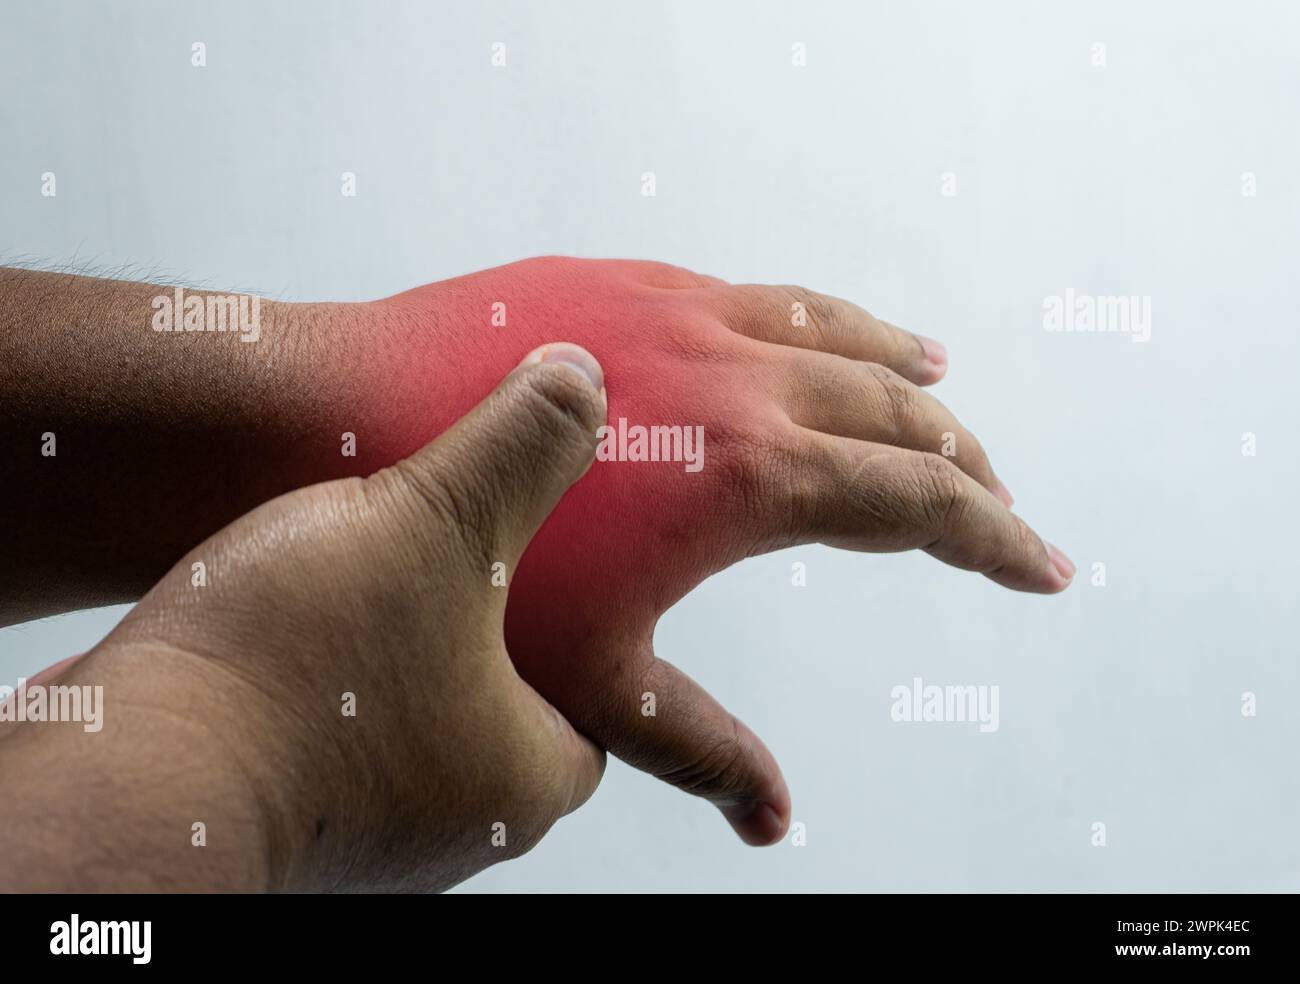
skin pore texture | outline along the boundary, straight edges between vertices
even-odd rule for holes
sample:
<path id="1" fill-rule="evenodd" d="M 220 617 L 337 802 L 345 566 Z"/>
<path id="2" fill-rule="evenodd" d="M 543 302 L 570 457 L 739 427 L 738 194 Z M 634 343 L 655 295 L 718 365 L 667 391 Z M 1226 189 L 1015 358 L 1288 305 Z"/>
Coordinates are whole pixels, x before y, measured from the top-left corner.
<path id="1" fill-rule="evenodd" d="M 138 597 L 192 546 L 259 503 L 314 481 L 371 473 L 412 454 L 474 406 L 531 350 L 563 340 L 585 347 L 603 365 L 609 424 L 703 428 L 703 467 L 691 472 L 682 461 L 599 461 L 565 494 L 518 561 L 485 552 L 479 559 L 484 586 L 500 562 L 509 581 L 504 644 L 521 677 L 586 736 L 627 762 L 715 803 L 747 843 L 779 840 L 790 818 L 790 796 L 775 760 L 753 733 L 652 648 L 658 617 L 706 577 L 748 556 L 808 541 L 875 553 L 918 548 L 1016 590 L 1051 594 L 1067 587 L 1074 567 L 1019 520 L 977 440 L 924 390 L 947 370 L 942 347 L 882 322 L 851 304 L 795 287 L 736 285 L 659 263 L 544 257 L 444 281 L 368 304 L 264 305 L 261 338 L 247 345 L 232 335 L 151 333 L 149 302 L 161 288 L 101 281 L 4 271 L 21 330 L 0 340 L 0 390 L 10 408 L 2 437 L 24 451 L 2 503 L 20 531 L 0 561 L 9 621 Z M 455 521 L 470 531 L 492 527 L 491 500 L 468 492 L 450 502 Z M 43 432 L 58 433 L 58 458 L 39 456 Z M 355 435 L 356 457 L 340 452 L 344 433 Z M 643 714 L 646 694 L 654 695 L 655 715 Z"/>
<path id="2" fill-rule="evenodd" d="M 492 863 L 526 852 L 558 818 L 585 802 L 601 778 L 605 756 L 519 678 L 501 640 L 506 591 L 489 587 L 481 559 L 489 553 L 512 565 L 549 509 L 590 464 L 604 407 L 598 364 L 576 347 L 551 344 L 512 373 L 486 401 L 428 447 L 370 476 L 316 484 L 267 502 L 193 548 L 89 655 L 60 674 L 61 688 L 101 687 L 107 708 L 90 734 L 76 720 L 16 724 L 0 740 L 0 852 L 8 861 L 1 884 L 9 890 L 157 890 L 426 891 L 444 889 Z M 490 502 L 492 523 L 474 528 L 456 522 L 454 502 Z M 211 579 L 199 590 L 192 581 L 192 564 L 204 563 Z"/>
<path id="3" fill-rule="evenodd" d="M 391 452 L 400 455 L 449 423 L 487 391 L 501 368 L 535 345 L 560 337 L 588 348 L 604 365 L 611 421 L 704 428 L 704 466 L 693 474 L 680 462 L 597 461 L 544 525 L 511 578 L 505 640 L 520 673 L 579 727 L 620 758 L 716 803 L 746 841 L 762 845 L 780 837 L 789 821 L 790 797 L 776 762 L 759 739 L 669 661 L 655 658 L 651 637 L 658 617 L 706 577 L 750 555 L 814 540 L 868 551 L 929 547 L 944 559 L 989 572 L 1008 587 L 1053 592 L 1068 583 L 1034 535 L 1002 509 L 995 495 L 1009 499 L 975 439 L 945 414 L 928 415 L 927 397 L 913 384 L 931 384 L 944 374 L 920 340 L 876 321 L 860 309 L 794 288 L 738 287 L 663 264 L 540 258 L 423 288 L 380 302 L 386 337 L 402 340 L 381 378 L 412 381 L 399 367 L 417 353 L 441 384 L 434 392 L 418 387 L 401 400 L 410 436 Z M 959 544 L 942 538 L 961 510 L 1002 520 L 1002 538 L 985 529 Z M 987 491 L 939 456 L 944 432 L 957 434 L 957 460 Z M 896 444 L 931 453 L 901 464 Z M 493 304 L 504 302 L 506 325 L 492 326 Z M 387 418 L 382 433 L 401 434 L 401 421 Z M 805 325 L 796 326 L 792 305 L 803 305 Z M 647 694 L 654 695 L 655 715 L 642 713 Z M 947 516 L 935 513 L 936 489 Z"/>

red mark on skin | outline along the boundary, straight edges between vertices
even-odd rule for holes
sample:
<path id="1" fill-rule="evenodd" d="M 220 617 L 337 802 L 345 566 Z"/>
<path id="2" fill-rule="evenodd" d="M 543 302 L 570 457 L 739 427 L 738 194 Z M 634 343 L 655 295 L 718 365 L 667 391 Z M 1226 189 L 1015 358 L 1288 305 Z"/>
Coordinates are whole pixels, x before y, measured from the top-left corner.
<path id="1" fill-rule="evenodd" d="M 605 369 L 609 422 L 704 428 L 704 467 L 693 474 L 680 462 L 596 461 L 588 474 L 569 492 L 540 531 L 511 582 L 507 630 L 512 657 L 541 676 L 542 655 L 571 654 L 582 639 L 608 635 L 616 622 L 626 630 L 647 625 L 707 575 L 743 555 L 749 546 L 733 516 L 736 438 L 757 426 L 758 378 L 745 369 L 758 367 L 757 344 L 730 332 L 716 315 L 707 282 L 686 271 L 651 263 L 578 261 L 544 257 L 421 288 L 387 300 L 388 316 L 423 351 L 389 370 L 404 384 L 401 404 L 414 411 L 387 432 L 397 438 L 382 456 L 391 460 L 411 453 L 480 402 L 529 351 L 546 342 L 570 341 L 589 349 Z M 505 326 L 492 326 L 493 304 L 504 304 Z M 413 379 L 413 367 L 430 366 L 423 378 Z"/>
<path id="2" fill-rule="evenodd" d="M 766 843 L 779 836 L 789 815 L 789 796 L 774 760 L 754 737 L 688 683 L 653 668 L 651 641 L 657 617 L 707 576 L 750 554 L 772 546 L 759 511 L 772 508 L 770 451 L 776 428 L 791 426 L 773 397 L 782 383 L 781 349 L 737 334 L 722 323 L 719 282 L 663 264 L 540 258 L 417 289 L 378 303 L 378 365 L 357 381 L 368 385 L 357 398 L 374 415 L 365 428 L 373 452 L 358 470 L 370 471 L 414 452 L 477 404 L 532 350 L 548 342 L 571 341 L 589 350 L 603 365 L 610 423 L 625 417 L 629 425 L 704 427 L 704 468 L 691 473 L 681 461 L 597 461 L 546 520 L 511 578 L 505 630 L 508 649 L 522 676 L 585 733 L 632 763 L 694 789 L 697 768 L 704 779 L 717 779 L 716 759 L 738 740 L 749 779 L 744 790 L 728 789 L 718 805 L 750 843 Z M 641 715 L 642 694 L 659 690 L 656 718 Z"/>

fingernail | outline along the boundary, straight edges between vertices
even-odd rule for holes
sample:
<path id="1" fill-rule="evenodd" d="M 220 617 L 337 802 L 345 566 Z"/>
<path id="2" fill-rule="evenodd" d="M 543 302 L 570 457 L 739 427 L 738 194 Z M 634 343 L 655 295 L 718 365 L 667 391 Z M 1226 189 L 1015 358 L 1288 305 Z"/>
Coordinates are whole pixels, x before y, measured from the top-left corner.
<path id="1" fill-rule="evenodd" d="M 924 336 L 916 336 L 921 345 L 928 361 L 938 367 L 946 367 L 948 363 L 948 357 L 945 347 L 939 342 Z"/>
<path id="2" fill-rule="evenodd" d="M 743 816 L 734 818 L 730 817 L 733 827 L 742 839 L 751 846 L 767 846 L 773 844 L 784 835 L 785 826 L 776 810 L 767 803 L 760 803 Z"/>
<path id="3" fill-rule="evenodd" d="M 1065 554 L 1058 548 L 1047 542 L 1049 556 L 1055 568 L 1062 578 L 1068 581 L 1072 579 L 1076 570 L 1075 566 Z"/>
<path id="4" fill-rule="evenodd" d="M 1000 501 L 1009 509 L 1014 503 L 1014 499 L 1010 492 L 1001 480 L 994 476 L 996 484 L 995 494 Z"/>
<path id="5" fill-rule="evenodd" d="M 521 362 L 520 367 L 541 363 L 547 363 L 563 365 L 581 374 L 594 390 L 601 391 L 604 387 L 603 369 L 597 360 L 586 350 L 574 344 L 561 342 L 544 345 L 534 350 Z"/>

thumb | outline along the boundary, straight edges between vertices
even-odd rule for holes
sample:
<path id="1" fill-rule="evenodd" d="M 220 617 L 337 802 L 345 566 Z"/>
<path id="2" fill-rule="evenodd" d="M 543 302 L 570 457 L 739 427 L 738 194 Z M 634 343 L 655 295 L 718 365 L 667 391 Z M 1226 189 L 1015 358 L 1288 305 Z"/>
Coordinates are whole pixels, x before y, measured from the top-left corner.
<path id="1" fill-rule="evenodd" d="M 584 474 L 594 459 L 598 428 L 605 422 L 606 406 L 602 367 L 588 351 L 570 343 L 551 343 L 532 351 L 489 395 L 444 434 L 394 467 L 400 477 L 441 513 L 481 555 L 506 562 L 511 570 L 538 528 L 568 488 Z"/>
<path id="2" fill-rule="evenodd" d="M 628 668 L 621 686 L 628 699 L 610 701 L 593 720 L 573 715 L 565 705 L 559 708 L 602 746 L 632 766 L 714 803 L 744 842 L 757 846 L 774 844 L 784 836 L 790 822 L 790 793 L 775 758 L 753 731 L 719 704 L 704 688 L 676 667 L 646 651 L 649 661 L 632 670 L 640 660 L 631 649 L 612 664 Z"/>

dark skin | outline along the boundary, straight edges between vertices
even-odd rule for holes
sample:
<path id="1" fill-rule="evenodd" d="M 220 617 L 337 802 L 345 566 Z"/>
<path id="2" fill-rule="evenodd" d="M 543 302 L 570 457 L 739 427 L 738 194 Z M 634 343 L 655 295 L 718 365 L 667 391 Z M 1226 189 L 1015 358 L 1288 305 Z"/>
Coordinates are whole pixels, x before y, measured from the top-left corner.
<path id="1" fill-rule="evenodd" d="M 235 337 L 177 333 L 164 340 L 148 329 L 151 298 L 170 289 L 153 285 L 1 268 L 4 330 L 0 332 L 0 446 L 5 449 L 9 477 L 0 486 L 0 512 L 8 518 L 5 549 L 0 552 L 0 624 L 13 624 L 60 612 L 137 600 L 187 548 L 259 504 L 291 489 L 355 472 L 357 460 L 318 453 L 322 442 L 337 446 L 339 432 L 358 426 L 351 388 L 335 360 L 324 358 L 320 323 L 346 319 L 346 308 L 261 302 L 262 335 L 257 344 L 242 344 Z M 55 434 L 57 455 L 42 456 L 42 434 Z"/>
<path id="2" fill-rule="evenodd" d="M 454 383 L 425 377 L 381 393 L 359 381 L 357 367 L 410 365 L 412 349 L 427 348 L 439 314 L 455 316 L 457 298 L 510 292 L 517 277 L 546 297 L 579 282 L 623 308 L 622 368 L 656 355 L 664 380 L 706 370 L 710 384 L 724 372 L 745 399 L 729 430 L 758 429 L 787 415 L 807 423 L 765 435 L 782 451 L 755 471 L 775 492 L 795 490 L 808 509 L 769 508 L 740 526 L 712 530 L 713 540 L 689 538 L 678 555 L 713 551 L 675 574 L 669 604 L 709 573 L 712 554 L 735 559 L 767 546 L 820 540 L 861 550 L 919 547 L 1020 590 L 1055 592 L 1067 585 L 1074 568 L 1005 508 L 1011 501 L 978 444 L 937 401 L 919 389 L 943 376 L 930 345 L 843 302 L 795 289 L 729 285 L 660 264 L 546 258 L 427 287 L 372 305 L 292 305 L 264 302 L 257 345 L 227 334 L 156 334 L 148 329 L 151 299 L 167 288 L 21 271 L 0 272 L 5 329 L 0 335 L 0 395 L 11 408 L 0 432 L 15 463 L 14 480 L 0 488 L 0 500 L 15 529 L 0 556 L 0 615 L 8 623 L 79 607 L 134 600 L 194 544 L 278 493 L 339 477 L 370 475 L 420 446 L 403 427 L 429 418 L 424 398 Z M 714 801 L 745 840 L 758 844 L 778 839 L 788 821 L 789 801 L 778 767 L 761 742 L 684 675 L 652 657 L 652 620 L 611 639 L 590 637 L 584 665 L 531 660 L 524 675 L 586 732 L 634 764 Z M 664 498 L 637 484 L 646 473 L 631 469 L 618 511 L 630 509 L 654 522 Z M 153 703 L 188 705 L 195 691 L 159 673 Z M 674 345 L 655 347 L 637 322 L 644 308 L 676 335 Z M 807 300 L 815 322 L 792 334 L 787 323 L 791 296 Z M 657 721 L 638 713 L 645 681 L 665 700 Z M 756 500 L 724 488 L 731 508 L 779 505 L 782 495 Z M 960 435 L 956 458 L 942 460 L 933 450 L 948 431 Z M 357 458 L 338 453 L 343 432 L 363 433 Z M 469 517 L 489 529 L 492 509 L 472 496 Z M 636 680 L 627 694 L 614 694 L 615 666 Z M 582 599 L 607 611 L 627 611 L 618 597 Z M 634 572 L 620 569 L 618 582 L 634 582 L 644 555 L 633 549 Z M 47 432 L 57 438 L 58 455 L 40 454 Z M 265 653 L 268 664 L 293 665 L 282 653 Z M 185 639 L 170 639 L 164 650 L 188 652 Z M 314 667 L 306 664 L 295 679 L 313 679 Z M 125 656 L 89 663 L 100 670 Z"/>
<path id="3" fill-rule="evenodd" d="M 0 509 L 9 520 L 9 535 L 0 557 L 0 624 L 12 624 L 75 609 L 137 600 L 187 548 L 270 497 L 315 482 L 372 472 L 400 456 L 373 439 L 360 442 L 356 458 L 339 455 L 339 434 L 349 431 L 371 435 L 403 417 L 421 413 L 403 390 L 388 394 L 384 419 L 375 420 L 375 396 L 355 371 L 407 342 L 396 332 L 376 331 L 375 305 L 261 302 L 261 332 L 256 344 L 244 344 L 234 335 L 172 333 L 162 336 L 148 329 L 152 299 L 171 287 L 0 267 L 0 445 L 5 451 L 11 479 L 0 486 Z M 1011 501 L 972 438 L 973 459 L 956 461 L 1007 505 Z M 914 369 L 902 355 L 892 361 L 903 375 L 923 385 L 943 376 L 923 361 Z M 41 455 L 43 433 L 55 433 L 59 455 Z M 816 492 L 824 499 L 851 498 L 852 489 Z M 813 390 L 798 398 L 809 414 L 809 402 L 828 399 Z M 1064 581 L 1051 582 L 1050 567 L 1039 590 L 1059 590 Z M 757 336 L 773 332 L 761 321 L 745 328 Z M 889 342 L 895 352 L 918 342 Z M 1070 562 L 1052 554 L 1060 570 Z"/>
<path id="4" fill-rule="evenodd" d="M 604 754 L 518 677 L 501 638 L 507 591 L 493 584 L 480 559 L 487 550 L 513 569 L 533 533 L 566 490 L 590 466 L 605 405 L 598 364 L 579 348 L 552 344 L 544 359 L 521 366 L 479 407 L 430 446 L 367 478 L 312 485 L 264 504 L 191 550 L 92 652 L 37 684 L 103 687 L 102 728 L 90 733 L 78 722 L 8 724 L 0 747 L 0 850 L 7 859 L 2 888 L 20 891 L 436 891 L 531 848 L 554 822 L 589 798 L 603 773 Z M 474 530 L 455 521 L 455 504 L 468 496 L 491 502 L 492 523 Z M 192 564 L 203 563 L 212 578 L 196 587 Z"/>

